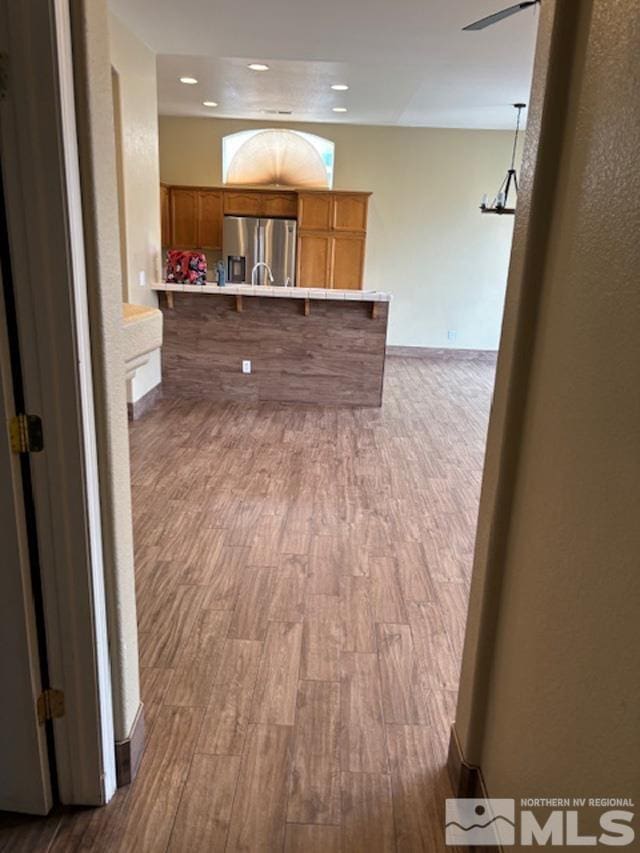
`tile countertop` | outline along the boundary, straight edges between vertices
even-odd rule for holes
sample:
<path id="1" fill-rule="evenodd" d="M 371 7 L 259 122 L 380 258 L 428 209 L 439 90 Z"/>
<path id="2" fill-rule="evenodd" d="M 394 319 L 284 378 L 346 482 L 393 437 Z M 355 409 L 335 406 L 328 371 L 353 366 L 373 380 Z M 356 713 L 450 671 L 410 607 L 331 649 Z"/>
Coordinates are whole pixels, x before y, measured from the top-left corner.
<path id="1" fill-rule="evenodd" d="M 195 285 L 172 283 L 154 283 L 151 288 L 156 291 L 199 293 L 209 294 L 291 298 L 315 300 L 346 300 L 370 302 L 390 302 L 393 296 L 389 293 L 376 291 L 352 290 L 341 290 L 318 288 L 286 287 L 282 286 L 256 286 L 244 284 L 229 284 L 221 288 L 217 284 Z"/>

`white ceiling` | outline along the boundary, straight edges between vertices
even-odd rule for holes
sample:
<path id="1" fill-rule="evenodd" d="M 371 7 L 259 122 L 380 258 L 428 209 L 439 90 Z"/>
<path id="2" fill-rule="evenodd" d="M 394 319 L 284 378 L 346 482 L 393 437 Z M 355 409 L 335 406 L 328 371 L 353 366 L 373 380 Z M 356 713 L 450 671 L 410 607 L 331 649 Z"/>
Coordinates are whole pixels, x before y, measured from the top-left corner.
<path id="1" fill-rule="evenodd" d="M 515 119 L 514 102 L 528 101 L 537 21 L 537 7 L 530 8 L 485 30 L 476 32 L 462 32 L 463 25 L 512 4 L 512 0 L 273 0 L 109 0 L 112 9 L 130 29 L 157 53 L 160 114 L 231 117 L 235 118 L 389 125 L 480 128 L 513 128 Z M 246 64 L 258 61 L 270 65 L 269 72 L 251 72 Z M 349 83 L 349 92 L 332 92 L 331 83 Z M 179 76 L 197 77 L 198 86 L 180 84 Z M 202 106 L 203 99 L 217 101 L 220 107 L 213 109 Z M 332 106 L 347 106 L 347 114 L 332 113 Z M 264 111 L 291 111 L 291 115 L 275 115 Z"/>

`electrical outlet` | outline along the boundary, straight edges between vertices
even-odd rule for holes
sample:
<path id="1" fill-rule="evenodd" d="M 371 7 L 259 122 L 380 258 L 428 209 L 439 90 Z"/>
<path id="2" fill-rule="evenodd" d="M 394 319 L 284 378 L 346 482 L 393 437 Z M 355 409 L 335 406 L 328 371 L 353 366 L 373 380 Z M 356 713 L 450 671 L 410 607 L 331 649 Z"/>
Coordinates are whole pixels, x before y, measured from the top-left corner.
<path id="1" fill-rule="evenodd" d="M 251 360 L 242 360 L 242 370 L 243 374 L 251 374 L 252 370 L 252 365 Z"/>
<path id="2" fill-rule="evenodd" d="M 457 336 L 457 331 L 455 330 L 448 330 L 447 336 L 449 341 L 455 341 Z"/>
<path id="3" fill-rule="evenodd" d="M 138 278 L 139 286 L 144 287 L 146 286 L 146 274 L 145 270 L 141 270 L 138 274 Z"/>

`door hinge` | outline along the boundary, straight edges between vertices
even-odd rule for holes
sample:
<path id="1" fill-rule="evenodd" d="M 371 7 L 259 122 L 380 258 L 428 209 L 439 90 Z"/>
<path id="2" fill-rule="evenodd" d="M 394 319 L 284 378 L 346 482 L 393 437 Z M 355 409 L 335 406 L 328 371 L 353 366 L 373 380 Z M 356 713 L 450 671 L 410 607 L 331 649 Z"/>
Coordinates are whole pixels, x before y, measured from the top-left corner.
<path id="1" fill-rule="evenodd" d="M 37 703 L 38 722 L 43 723 L 47 720 L 55 719 L 63 717 L 65 712 L 64 693 L 60 690 L 50 688 L 43 691 L 38 698 Z"/>
<path id="2" fill-rule="evenodd" d="M 39 416 L 23 414 L 19 414 L 11 419 L 9 427 L 10 432 L 11 448 L 14 453 L 31 453 L 43 451 L 43 433 L 42 422 Z"/>

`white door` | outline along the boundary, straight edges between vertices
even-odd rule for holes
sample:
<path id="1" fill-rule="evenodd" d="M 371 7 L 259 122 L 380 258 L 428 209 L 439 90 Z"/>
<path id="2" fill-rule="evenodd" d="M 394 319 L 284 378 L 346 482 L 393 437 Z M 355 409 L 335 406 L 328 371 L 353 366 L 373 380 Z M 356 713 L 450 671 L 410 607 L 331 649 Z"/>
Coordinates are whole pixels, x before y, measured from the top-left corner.
<path id="1" fill-rule="evenodd" d="M 5 309 L 0 278 L 0 435 L 0 680 L 3 695 L 0 704 L 0 810 L 46 814 L 52 806 L 52 798 L 45 726 L 38 721 L 37 704 L 41 688 L 41 677 L 29 553 L 25 519 L 25 510 L 20 456 L 12 452 L 8 424 L 15 411 Z"/>

